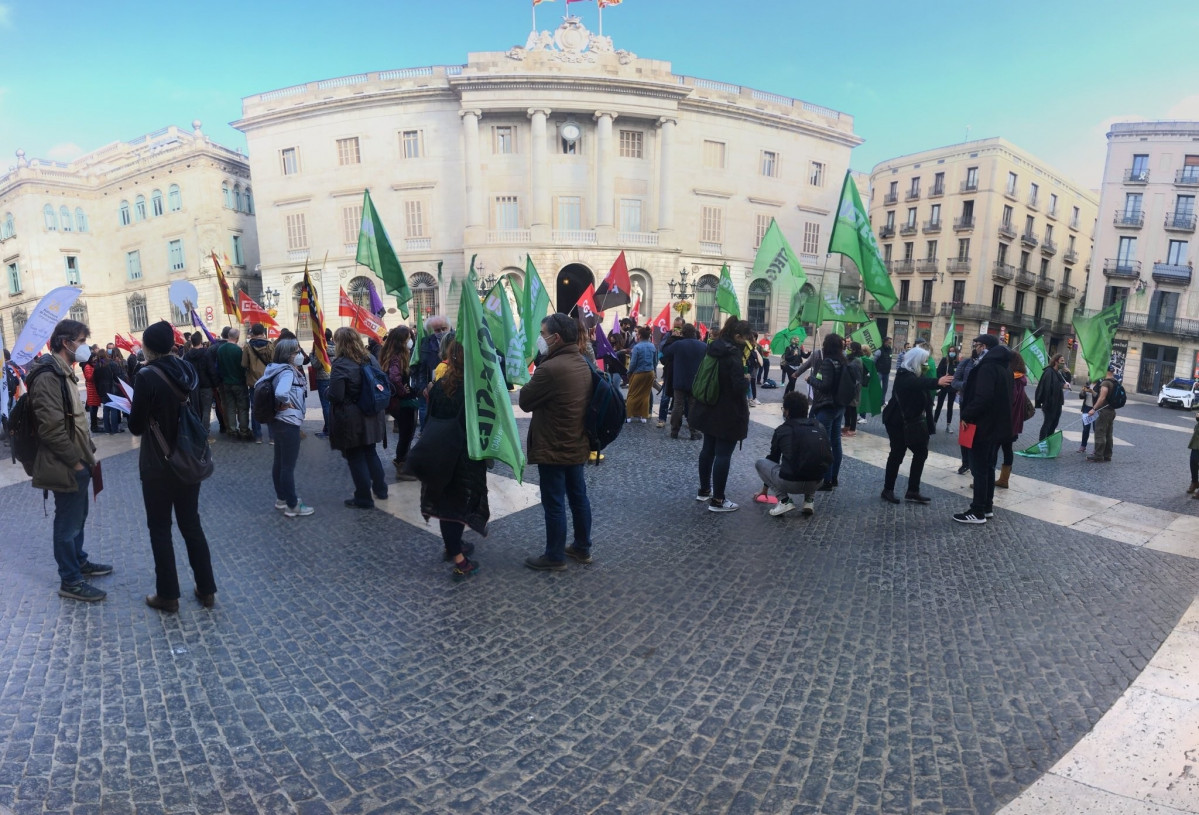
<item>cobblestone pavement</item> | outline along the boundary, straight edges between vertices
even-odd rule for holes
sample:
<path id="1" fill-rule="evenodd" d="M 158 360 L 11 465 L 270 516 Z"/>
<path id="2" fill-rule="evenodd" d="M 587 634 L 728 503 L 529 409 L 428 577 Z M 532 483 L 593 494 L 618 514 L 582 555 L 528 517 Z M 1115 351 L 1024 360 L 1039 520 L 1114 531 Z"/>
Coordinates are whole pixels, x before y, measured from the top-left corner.
<path id="1" fill-rule="evenodd" d="M 350 481 L 343 462 L 313 437 L 303 443 L 299 488 L 318 514 L 290 521 L 271 510 L 270 447 L 217 442 L 218 472 L 202 489 L 201 510 L 212 547 L 220 594 L 211 612 L 184 596 L 179 614 L 163 616 L 141 603 L 154 584 L 133 452 L 106 460 L 106 487 L 88 522 L 88 548 L 95 559 L 116 564 L 104 604 L 60 600 L 41 495 L 21 483 L 0 490 L 0 805 L 19 813 L 349 813 L 452 812 L 476 813 L 990 813 L 1028 787 L 1092 727 L 1147 663 L 1199 590 L 1199 562 L 1106 540 L 1003 511 L 983 528 L 951 523 L 962 497 L 931 488 L 931 507 L 880 503 L 880 470 L 847 457 L 838 491 L 818 494 L 816 516 L 772 518 L 752 502 L 754 460 L 768 445 L 769 430 L 757 424 L 735 457 L 729 495 L 743 506 L 735 515 L 714 515 L 694 500 L 696 443 L 670 440 L 652 425 L 629 427 L 601 466 L 587 468 L 595 516 L 595 563 L 560 574 L 530 573 L 521 562 L 543 546 L 539 506 L 501 518 L 477 548 L 482 571 L 467 584 L 451 584 L 436 535 L 383 513 L 344 509 Z M 1119 425 L 1141 455 L 1186 456 L 1150 428 Z M 1116 490 L 1138 491 L 1137 478 L 1177 481 L 1164 467 L 1107 469 Z M 178 547 L 185 596 L 191 590 L 181 542 Z M 759 411 L 777 412 L 777 391 Z"/>

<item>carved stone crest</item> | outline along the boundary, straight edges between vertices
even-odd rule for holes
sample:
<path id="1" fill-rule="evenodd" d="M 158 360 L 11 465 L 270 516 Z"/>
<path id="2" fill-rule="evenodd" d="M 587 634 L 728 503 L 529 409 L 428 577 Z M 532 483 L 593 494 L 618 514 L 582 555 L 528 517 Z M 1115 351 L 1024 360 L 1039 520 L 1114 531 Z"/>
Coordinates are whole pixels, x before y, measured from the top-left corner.
<path id="1" fill-rule="evenodd" d="M 552 61 L 576 64 L 597 63 L 599 54 L 616 54 L 621 65 L 628 64 L 637 57 L 632 52 L 615 50 L 611 38 L 594 34 L 587 30 L 578 17 L 568 16 L 554 33 L 531 31 L 524 47 L 516 46 L 509 50 L 506 55 L 510 60 L 523 61 L 530 52 L 545 52 Z"/>

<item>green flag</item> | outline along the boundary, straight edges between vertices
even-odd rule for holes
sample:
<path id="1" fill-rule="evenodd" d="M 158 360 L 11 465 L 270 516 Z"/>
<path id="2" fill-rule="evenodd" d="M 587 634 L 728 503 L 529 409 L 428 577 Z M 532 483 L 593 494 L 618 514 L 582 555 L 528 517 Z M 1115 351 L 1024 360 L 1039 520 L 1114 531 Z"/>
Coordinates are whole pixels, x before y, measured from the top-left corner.
<path id="1" fill-rule="evenodd" d="M 878 374 L 876 366 L 872 358 L 868 355 L 860 358 L 865 372 L 865 376 L 857 409 L 860 415 L 881 415 L 883 404 L 883 394 L 881 380 Z"/>
<path id="2" fill-rule="evenodd" d="M 439 261 L 437 265 L 437 279 L 439 286 L 442 282 L 443 261 Z"/>
<path id="3" fill-rule="evenodd" d="M 1016 451 L 1016 454 L 1024 457 L 1035 458 L 1056 458 L 1060 455 L 1063 439 L 1063 432 L 1059 430 L 1037 443 L 1024 450 Z"/>
<path id="4" fill-rule="evenodd" d="M 729 268 L 726 262 L 722 268 L 716 295 L 716 301 L 720 311 L 740 319 L 741 315 L 740 308 L 731 277 Z"/>
<path id="5" fill-rule="evenodd" d="M 459 306 L 456 337 L 464 348 L 464 362 L 466 438 L 468 455 L 473 460 L 494 459 L 509 464 L 518 482 L 522 482 L 525 459 L 494 341 L 484 319 L 482 306 L 476 297 L 462 296 Z M 477 285 L 472 271 L 467 278 L 464 291 L 473 289 Z"/>
<path id="6" fill-rule="evenodd" d="M 795 281 L 794 288 L 799 291 L 807 281 L 807 277 L 795 253 L 783 235 L 776 222 L 772 219 L 756 254 L 751 277 L 765 276 L 773 285 L 782 271 L 789 271 Z"/>
<path id="7" fill-rule="evenodd" d="M 830 236 L 829 253 L 841 253 L 854 262 L 860 273 L 864 288 L 874 296 L 884 310 L 890 311 L 898 300 L 884 262 L 879 251 L 870 223 L 851 175 L 847 169 L 837 216 Z"/>
<path id="8" fill-rule="evenodd" d="M 364 193 L 362 218 L 358 240 L 356 262 L 372 269 L 377 277 L 381 278 L 386 292 L 395 296 L 397 305 L 405 319 L 410 315 L 406 304 L 414 298 L 401 265 L 389 241 L 384 227 L 374 207 L 368 189 Z"/>
<path id="9" fill-rule="evenodd" d="M 425 337 L 424 332 L 424 323 L 419 314 L 417 316 L 413 350 L 410 361 L 410 366 L 415 366 L 419 363 L 420 355 L 421 345 Z"/>
<path id="10" fill-rule="evenodd" d="M 865 350 L 871 355 L 881 346 L 882 340 L 881 335 L 876 322 L 871 321 L 851 334 L 849 340 L 860 343 Z"/>
<path id="11" fill-rule="evenodd" d="M 504 359 L 504 375 L 509 384 L 519 385 L 527 382 L 529 377 L 528 368 L 524 361 L 524 336 L 517 331 L 508 295 L 502 278 L 488 294 L 483 303 L 483 314 L 493 338 Z"/>
<path id="12" fill-rule="evenodd" d="M 531 258 L 527 256 L 525 282 L 519 301 L 520 321 L 521 325 L 519 329 L 523 342 L 523 365 L 527 368 L 537 354 L 536 340 L 540 332 L 540 322 L 547 316 L 550 303 L 549 295 L 544 286 Z"/>
<path id="13" fill-rule="evenodd" d="M 1110 363 L 1112 342 L 1121 319 L 1126 301 L 1122 298 L 1091 317 L 1074 316 L 1073 324 L 1091 380 L 1104 375 Z"/>
<path id="14" fill-rule="evenodd" d="M 951 317 L 945 339 L 941 347 L 942 355 L 947 355 L 950 348 L 956 344 L 956 316 L 951 310 Z"/>
<path id="15" fill-rule="evenodd" d="M 1049 360 L 1047 351 L 1042 340 L 1039 336 L 1034 336 L 1020 347 L 1020 353 L 1026 365 L 1028 375 L 1035 379 L 1040 380 L 1044 370 L 1048 365 Z"/>
<path id="16" fill-rule="evenodd" d="M 844 301 L 835 292 L 828 292 L 820 295 L 809 297 L 803 306 L 801 317 L 802 322 L 816 324 L 831 321 L 839 323 L 864 323 L 869 321 L 869 317 L 862 309 L 856 298 L 849 298 L 848 302 Z"/>
<path id="17" fill-rule="evenodd" d="M 780 331 L 775 333 L 772 338 L 770 348 L 771 352 L 777 355 L 781 355 L 789 345 L 792 337 L 798 337 L 801 345 L 805 341 L 807 336 L 804 328 L 800 327 L 795 327 L 784 331 Z"/>

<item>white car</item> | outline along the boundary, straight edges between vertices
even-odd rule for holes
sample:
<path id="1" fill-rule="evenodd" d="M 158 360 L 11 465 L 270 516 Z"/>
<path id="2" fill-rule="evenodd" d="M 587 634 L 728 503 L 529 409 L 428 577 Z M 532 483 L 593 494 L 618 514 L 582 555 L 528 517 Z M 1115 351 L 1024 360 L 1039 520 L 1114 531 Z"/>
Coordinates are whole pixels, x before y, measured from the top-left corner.
<path id="1" fill-rule="evenodd" d="M 1189 409 L 1199 406 L 1199 380 L 1176 378 L 1162 387 L 1156 402 L 1159 406 L 1176 405 Z"/>

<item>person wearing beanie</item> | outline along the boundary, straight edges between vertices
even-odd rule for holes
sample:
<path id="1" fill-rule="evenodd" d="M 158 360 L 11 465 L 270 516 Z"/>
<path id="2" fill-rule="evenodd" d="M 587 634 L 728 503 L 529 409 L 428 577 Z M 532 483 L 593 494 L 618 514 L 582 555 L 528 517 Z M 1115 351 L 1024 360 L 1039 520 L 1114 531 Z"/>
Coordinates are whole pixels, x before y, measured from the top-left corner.
<path id="1" fill-rule="evenodd" d="M 185 544 L 195 580 L 195 596 L 204 607 L 212 608 L 216 591 L 207 539 L 201 525 L 198 507 L 200 484 L 184 484 L 164 462 L 169 450 L 161 450 L 152 432 L 140 445 L 139 466 L 146 517 L 156 574 L 156 593 L 146 596 L 146 605 L 169 614 L 178 611 L 180 591 L 172 540 L 171 519 L 173 512 Z M 168 322 L 160 321 L 147 328 L 142 337 L 147 363 L 136 375 L 129 424 L 130 432 L 141 437 L 155 423 L 167 444 L 172 444 L 178 435 L 182 394 L 188 394 L 194 403 L 199 382 L 198 374 L 192 364 L 174 355 L 174 330 Z"/>
<path id="2" fill-rule="evenodd" d="M 954 521 L 965 524 L 985 524 L 987 519 L 993 516 L 996 459 L 1000 444 L 1012 437 L 1011 413 L 1012 377 L 1009 367 L 1011 351 L 1000 344 L 994 335 L 985 334 L 976 338 L 972 344 L 978 355 L 976 363 L 965 382 L 960 413 L 962 420 L 976 426 L 970 457 L 970 469 L 974 480 L 973 495 L 970 508 L 953 516 Z"/>

